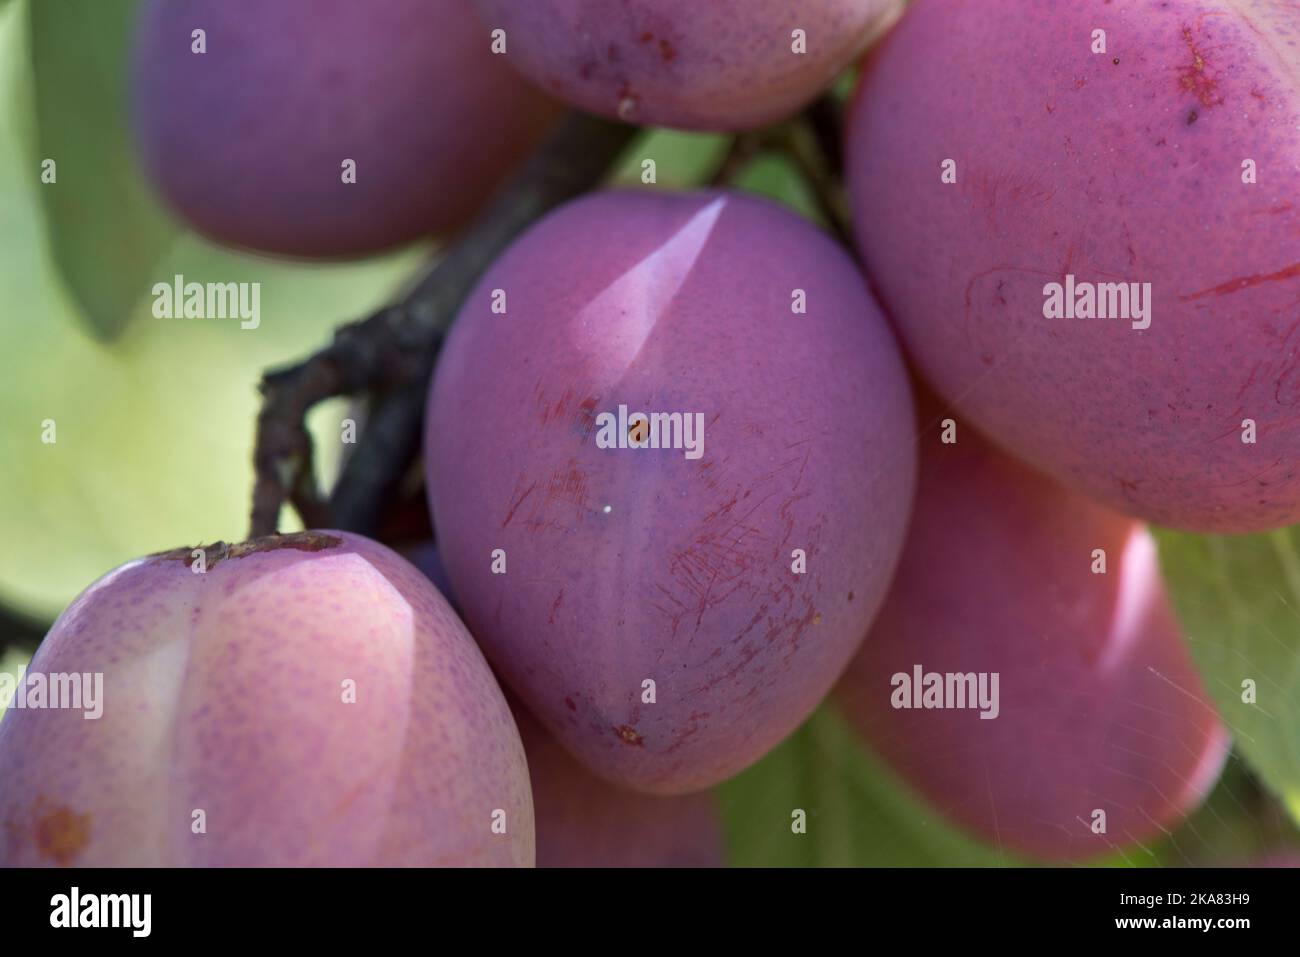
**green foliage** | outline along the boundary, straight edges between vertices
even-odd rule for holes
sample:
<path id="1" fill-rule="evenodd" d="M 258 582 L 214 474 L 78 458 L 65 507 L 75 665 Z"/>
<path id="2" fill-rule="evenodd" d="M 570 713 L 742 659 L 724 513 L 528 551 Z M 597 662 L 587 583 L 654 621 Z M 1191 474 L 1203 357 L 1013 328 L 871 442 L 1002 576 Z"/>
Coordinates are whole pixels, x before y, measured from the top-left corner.
<path id="1" fill-rule="evenodd" d="M 19 670 L 26 668 L 29 662 L 29 658 L 27 654 L 11 649 L 0 652 L 0 673 L 8 674 L 12 683 L 17 684 Z M 2 720 L 9 704 L 4 695 L 0 692 L 0 720 Z M 0 6 L 3 5 L 4 0 L 0 0 Z"/>
<path id="2" fill-rule="evenodd" d="M 751 768 L 718 789 L 726 820 L 730 864 L 739 866 L 999 866 L 1023 862 L 965 837 L 912 793 L 880 761 L 869 754 L 830 706 L 824 706 L 784 743 Z M 806 834 L 794 833 L 792 815 L 796 809 L 806 812 Z"/>
<path id="3" fill-rule="evenodd" d="M 645 160 L 653 160 L 655 164 L 655 188 L 679 189 L 695 187 L 706 181 L 725 154 L 728 138 L 720 134 L 695 133 L 659 128 L 648 129 L 636 138 L 610 176 L 611 185 L 618 187 L 638 187 L 650 185 L 642 182 Z"/>
<path id="4" fill-rule="evenodd" d="M 1190 648 L 1210 694 L 1234 736 L 1243 757 L 1300 822 L 1300 526 L 1262 535 L 1225 537 L 1159 532 L 1162 565 L 1190 640 Z M 1244 700 L 1244 682 L 1253 682 L 1255 701 Z"/>
<path id="5" fill-rule="evenodd" d="M 726 826 L 731 866 L 957 866 L 962 867 L 1023 866 L 1035 863 L 968 836 L 936 812 L 886 765 L 864 747 L 829 704 L 764 759 L 718 789 Z M 1130 846 L 1103 858 L 1065 863 L 1105 867 L 1173 867 L 1243 864 L 1273 848 L 1300 847 L 1300 835 L 1241 762 L 1234 759 L 1205 803 L 1176 830 L 1149 846 Z M 806 811 L 806 833 L 798 834 L 791 829 L 795 809 Z"/>
<path id="6" fill-rule="evenodd" d="M 148 292 L 155 269 L 176 238 L 177 230 L 150 194 L 138 168 L 129 133 L 129 38 L 136 5 L 134 0 L 61 0 L 31 3 L 28 10 L 35 132 L 27 172 L 37 181 L 47 160 L 55 162 L 56 181 L 42 184 L 39 195 L 45 213 L 46 231 L 56 264 L 79 309 L 78 315 L 100 339 L 118 335 L 138 301 Z"/>
<path id="7" fill-rule="evenodd" d="M 423 249 L 349 265 L 316 266 L 273 261 L 222 250 L 184 232 L 156 264 L 134 261 L 140 296 L 116 299 L 131 323 L 111 345 L 87 335 L 81 308 L 68 295 L 58 264 L 38 241 L 48 191 L 73 187 L 84 163 L 88 182 L 75 187 L 104 195 L 84 198 L 83 222 L 72 224 L 100 237 L 85 247 L 89 257 L 120 264 L 142 238 L 130 232 L 138 214 L 107 212 L 119 187 L 112 177 L 115 161 L 86 142 L 61 156 L 58 185 L 43 185 L 30 158 L 30 126 L 19 121 L 25 102 L 18 50 L 25 39 L 17 7 L 0 12 L 0 113 L 0 338 L 0 528 L 7 544 L 0 551 L 0 602 L 50 620 L 100 574 L 135 556 L 184 544 L 241 539 L 247 532 L 258 380 L 264 368 L 298 359 L 327 342 L 333 328 L 385 302 L 417 268 Z M 154 318 L 149 293 L 155 282 L 170 282 L 178 272 L 191 282 L 261 282 L 261 327 L 244 331 L 235 320 Z M 316 414 L 319 467 L 327 469 L 340 451 L 337 404 Z M 87 262 L 86 289 L 105 289 L 108 302 L 119 279 L 92 273 L 118 267 Z M 72 127 L 84 119 L 80 109 L 66 113 L 58 125 Z M 55 443 L 41 441 L 47 419 L 55 423 Z M 61 1 L 35 5 L 62 9 Z"/>

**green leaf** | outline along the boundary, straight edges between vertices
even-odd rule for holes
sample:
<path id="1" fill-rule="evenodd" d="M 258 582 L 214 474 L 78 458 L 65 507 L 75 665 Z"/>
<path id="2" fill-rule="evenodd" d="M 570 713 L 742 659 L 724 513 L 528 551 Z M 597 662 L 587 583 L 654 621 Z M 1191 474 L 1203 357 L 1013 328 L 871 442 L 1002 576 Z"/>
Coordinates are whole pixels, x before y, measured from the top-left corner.
<path id="1" fill-rule="evenodd" d="M 178 231 L 149 192 L 133 152 L 129 116 L 129 47 L 136 0 L 43 0 L 29 4 L 29 37 L 32 72 L 35 135 L 29 173 L 39 186 L 48 239 L 60 273 L 90 330 L 103 340 L 117 335 L 149 286 L 149 277 L 176 237 Z M 41 183 L 42 163 L 53 159 L 56 182 Z"/>
<path id="2" fill-rule="evenodd" d="M 734 866 L 1001 866 L 1023 864 L 1023 860 L 970 839 L 926 805 L 878 759 L 868 753 L 831 707 L 825 705 L 800 729 L 757 764 L 718 789 L 726 823 L 730 864 Z M 806 812 L 806 834 L 794 833 L 792 815 L 797 809 Z"/>
<path id="3" fill-rule="evenodd" d="M 1199 536 L 1166 531 L 1158 531 L 1163 569 L 1189 638 L 1190 647 L 1205 684 L 1236 740 L 1238 751 L 1300 822 L 1300 526 L 1255 536 Z M 1246 682 L 1253 682 L 1254 701 L 1246 700 Z"/>
<path id="4" fill-rule="evenodd" d="M 50 620 L 99 575 L 133 557 L 183 544 L 239 539 L 246 535 L 252 478 L 251 457 L 261 371 L 300 358 L 327 343 L 335 327 L 389 301 L 428 256 L 427 246 L 350 264 L 314 265 L 271 260 L 223 249 L 185 233 L 157 265 L 140 269 L 145 295 L 126 310 L 137 319 L 110 346 L 89 336 L 44 246 L 40 243 L 42 186 L 32 172 L 11 107 L 16 74 L 0 68 L 0 247 L 0 465 L 0 602 L 30 616 Z M 238 320 L 154 318 L 151 287 L 178 274 L 193 282 L 259 282 L 261 322 L 257 329 L 241 329 Z M 327 471 L 341 450 L 338 405 L 313 412 L 319 469 Z M 0 67 L 9 62 L 22 33 L 15 17 L 0 17 Z M 43 442 L 44 421 L 53 421 L 55 442 Z"/>
<path id="5" fill-rule="evenodd" d="M 1300 833 L 1235 751 L 1210 795 L 1174 832 L 1148 848 L 1128 848 L 1123 855 L 1127 863 L 1144 866 L 1176 867 L 1203 866 L 1245 866 L 1262 857 L 1281 853 L 1296 854 L 1300 849 Z"/>
<path id="6" fill-rule="evenodd" d="M 832 705 L 824 705 L 799 730 L 758 763 L 716 790 L 725 818 L 731 866 L 1031 866 L 1035 863 L 971 837 L 947 820 L 882 761 L 867 750 Z M 1259 856 L 1288 848 L 1300 853 L 1300 831 L 1289 824 L 1241 761 L 1233 758 L 1208 799 L 1181 825 L 1150 845 L 1125 846 L 1114 854 L 1085 862 L 1098 867 L 1172 867 L 1242 865 Z M 792 813 L 799 809 L 806 813 L 806 834 L 794 833 Z"/>
<path id="7" fill-rule="evenodd" d="M 19 677 L 20 670 L 25 669 L 29 663 L 30 656 L 14 649 L 7 649 L 0 653 L 0 673 L 8 673 L 9 679 L 3 684 L 16 685 Z M 2 720 L 7 708 L 9 701 L 1 691 L 0 693 L 0 720 Z M 5 0 L 0 0 L 0 7 L 2 7 Z"/>
<path id="8" fill-rule="evenodd" d="M 730 137 L 718 134 L 681 131 L 663 128 L 648 128 L 635 139 L 609 177 L 612 185 L 622 187 L 639 187 L 645 185 L 642 179 L 645 159 L 653 160 L 655 164 L 656 187 L 667 189 L 686 189 L 695 187 L 706 181 L 725 154 Z"/>

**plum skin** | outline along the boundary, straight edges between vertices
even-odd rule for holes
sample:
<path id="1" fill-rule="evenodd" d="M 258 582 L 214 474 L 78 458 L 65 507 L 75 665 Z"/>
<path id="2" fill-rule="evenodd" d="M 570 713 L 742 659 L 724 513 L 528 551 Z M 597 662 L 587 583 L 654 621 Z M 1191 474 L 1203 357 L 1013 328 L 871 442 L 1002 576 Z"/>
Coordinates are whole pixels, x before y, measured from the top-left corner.
<path id="1" fill-rule="evenodd" d="M 891 590 L 870 632 L 837 689 L 836 700 L 870 745 L 937 808 L 985 841 L 1038 859 L 1074 861 L 1156 837 L 1194 808 L 1217 780 L 1230 743 L 1188 654 L 1159 574 L 1154 542 L 1142 524 L 1085 499 L 1007 457 L 959 421 L 956 444 L 943 446 L 936 431 L 922 438 L 917 496 L 909 536 Z M 892 676 L 912 673 L 918 663 L 926 672 L 999 673 L 1000 714 L 987 720 L 971 709 L 894 709 Z M 1107 574 L 1092 574 L 1093 548 L 1106 551 Z M 1107 812 L 1105 835 L 1090 830 L 1097 807 Z"/>
<path id="2" fill-rule="evenodd" d="M 1300 522 L 1300 222 L 1297 114 L 1300 109 L 1300 28 L 1289 5 L 1201 0 L 1179 4 L 1134 0 L 1076 2 L 918 0 L 871 56 L 850 115 L 847 168 L 862 257 L 911 358 L 931 385 L 1000 445 L 1041 470 L 1125 512 L 1165 525 L 1203 532 L 1250 532 Z M 1069 273 L 1081 280 L 1152 282 L 1152 326 L 1137 332 L 1124 320 L 1044 320 L 1043 287 Z M 940 183 L 940 163 L 956 160 L 957 184 Z M 1242 443 L 1242 421 L 1256 420 L 1258 444 Z M 1095 27 L 1107 32 L 1107 53 L 1090 52 Z M 1257 163 L 1258 183 L 1242 184 L 1243 159 Z"/>
<path id="3" fill-rule="evenodd" d="M 669 797 L 642 794 L 617 787 L 593 775 L 545 730 L 521 705 L 512 708 L 527 757 L 534 804 L 538 868 L 579 868 L 724 867 L 723 838 L 717 802 L 711 791 Z"/>
<path id="4" fill-rule="evenodd" d="M 901 544 L 914 481 L 911 399 L 898 351 L 852 259 L 820 230 L 775 205 L 742 194 L 614 192 L 590 195 L 563 206 L 523 235 L 495 262 L 463 306 L 440 357 L 426 418 L 426 476 L 439 547 L 467 623 L 504 680 L 553 734 L 599 776 L 626 787 L 664 795 L 705 789 L 755 761 L 796 727 L 825 695 L 860 641 L 883 594 Z M 624 402 L 630 410 L 704 413 L 705 455 L 693 461 L 680 450 L 597 449 L 594 422 Z M 799 547 L 809 556 L 806 575 L 792 572 L 792 552 Z M 808 314 L 792 314 L 792 291 L 806 291 Z M 493 550 L 506 553 L 506 574 L 492 574 Z M 491 311 L 497 289 L 506 294 L 506 315 Z M 655 681 L 655 703 L 642 702 L 646 680 Z"/>
<path id="5" fill-rule="evenodd" d="M 668 797 L 653 796 L 619 788 L 595 776 L 559 744 L 513 695 L 507 694 L 527 758 L 532 793 L 537 852 L 537 868 L 694 867 L 724 867 L 723 833 L 716 799 L 710 792 Z M 410 548 L 406 555 L 435 585 L 453 608 L 458 607 L 435 542 L 423 541 Z"/>
<path id="6" fill-rule="evenodd" d="M 189 548 L 128 563 L 92 584 L 60 617 L 32 660 L 33 672 L 104 672 L 104 716 L 94 722 L 71 710 L 11 710 L 0 724 L 0 865 L 167 866 L 531 866 L 535 857 L 531 800 L 524 753 L 504 696 L 465 628 L 419 571 L 382 545 L 347 532 L 323 531 L 256 540 L 257 550 L 212 561 L 202 575 L 191 571 Z M 195 808 L 206 814 L 206 833 L 191 833 Z M 506 834 L 492 833 L 492 814 L 505 810 Z M 356 703 L 342 702 L 346 679 L 355 681 Z"/>
<path id="7" fill-rule="evenodd" d="M 627 0 L 616 7 L 602 0 L 475 0 L 486 26 L 506 31 L 508 61 L 542 88 L 582 109 L 628 122 L 701 130 L 730 131 L 753 128 L 788 117 L 815 97 L 900 7 L 898 0 L 816 0 L 797 9 L 779 0 L 746 0 L 742 16 L 729 5 L 688 0 Z M 792 53 L 792 31 L 798 27 L 807 33 L 807 53 Z"/>
<path id="8" fill-rule="evenodd" d="M 255 4 L 237 0 L 149 0 L 140 14 L 134 53 L 134 109 L 138 148 L 150 179 L 171 208 L 199 231 L 224 244 L 298 257 L 349 257 L 372 253 L 422 237 L 450 233 L 465 223 L 551 127 L 559 108 L 491 53 L 488 36 L 463 0 L 285 0 Z M 191 30 L 205 29 L 207 53 L 191 53 Z M 357 162 L 356 183 L 341 182 L 345 158 Z"/>

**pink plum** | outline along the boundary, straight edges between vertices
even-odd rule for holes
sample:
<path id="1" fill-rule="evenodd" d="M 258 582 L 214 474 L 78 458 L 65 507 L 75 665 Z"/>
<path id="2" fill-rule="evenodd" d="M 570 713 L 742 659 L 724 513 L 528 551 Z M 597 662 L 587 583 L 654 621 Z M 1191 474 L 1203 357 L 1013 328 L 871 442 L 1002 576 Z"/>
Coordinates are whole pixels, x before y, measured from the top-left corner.
<path id="1" fill-rule="evenodd" d="M 996 442 L 1039 469 L 1118 509 L 1155 522 L 1197 531 L 1247 532 L 1300 523 L 1300 124 L 1300 22 L 1294 4 L 1268 0 L 979 0 L 917 0 L 868 62 L 850 117 L 847 168 L 861 253 L 892 320 L 927 381 Z"/>
<path id="2" fill-rule="evenodd" d="M 475 0 L 487 28 L 505 31 L 506 58 L 540 87 L 580 108 L 633 123 L 710 130 L 742 130 L 781 120 L 811 101 L 901 6 L 900 0 L 813 0 L 799 4 L 769 0 L 747 0 L 741 5 L 680 0 L 629 0 L 616 4 L 598 0 Z"/>
<path id="3" fill-rule="evenodd" d="M 490 52 L 490 39 L 465 0 L 147 0 L 141 12 L 135 52 L 135 109 L 139 148 L 152 181 L 173 209 L 197 230 L 225 244 L 297 256 L 332 257 L 361 255 L 462 226 L 538 142 L 557 116 L 557 106 Z M 344 162 L 355 162 L 354 182 L 345 182 Z M 196 30 L 202 30 L 206 52 L 194 52 Z"/>
<path id="4" fill-rule="evenodd" d="M 84 710 L 11 708 L 0 725 L 0 865 L 219 866 L 533 865 L 533 816 L 524 752 L 503 694 L 464 626 L 419 571 L 382 545 L 346 532 L 318 531 L 205 548 L 206 570 L 196 573 L 191 548 L 129 562 L 92 584 L 60 617 L 33 659 L 29 675 L 102 674 L 102 715 L 89 721 Z"/>
<path id="5" fill-rule="evenodd" d="M 1077 495 L 995 450 L 963 423 L 957 423 L 956 444 L 943 444 L 937 430 L 922 438 L 917 497 L 909 535 L 893 586 L 871 631 L 837 691 L 837 699 L 868 742 L 937 808 L 990 843 L 1030 856 L 1067 862 L 1158 837 L 1198 804 L 1217 779 L 1229 740 L 1188 654 L 1162 584 L 1154 541 L 1143 525 Z M 952 697 L 924 698 L 928 674 L 970 677 L 951 681 Z M 990 693 L 975 704 L 980 680 Z"/>
<path id="6" fill-rule="evenodd" d="M 467 623 L 500 674 L 551 732 L 595 773 L 622 786 L 666 794 L 705 789 L 757 760 L 798 725 L 825 695 L 860 642 L 886 588 L 904 534 L 914 478 L 911 396 L 896 346 L 853 261 L 828 236 L 794 214 L 754 197 L 724 192 L 685 194 L 615 192 L 588 196 L 562 207 L 524 234 L 494 263 L 462 308 L 439 361 L 427 417 L 426 470 L 439 547 Z M 652 442 L 636 412 L 659 417 Z"/>

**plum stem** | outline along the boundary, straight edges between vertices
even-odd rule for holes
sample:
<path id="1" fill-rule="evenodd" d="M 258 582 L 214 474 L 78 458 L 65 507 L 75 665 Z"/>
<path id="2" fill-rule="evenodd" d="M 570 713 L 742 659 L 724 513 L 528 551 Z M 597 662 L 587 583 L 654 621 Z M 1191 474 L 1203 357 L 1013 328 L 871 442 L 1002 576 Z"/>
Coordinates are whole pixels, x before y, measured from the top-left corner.
<path id="1" fill-rule="evenodd" d="M 600 182 L 634 136 L 636 128 L 575 112 L 563 121 L 552 136 L 401 301 L 338 329 L 330 345 L 303 361 L 264 373 L 260 388 L 264 400 L 257 421 L 250 535 L 255 538 L 276 532 L 282 504 L 289 500 L 309 528 L 328 527 L 374 535 L 385 503 L 415 459 L 427 386 L 441 340 L 465 297 L 484 270 L 520 232 L 551 209 Z M 306 412 L 325 398 L 370 393 L 369 417 L 328 501 L 324 500 L 315 483 L 312 442 L 305 425 Z"/>
<path id="2" fill-rule="evenodd" d="M 791 164 L 807 186 L 823 223 L 843 245 L 851 245 L 847 196 L 843 184 L 843 165 L 841 149 L 843 103 L 833 94 L 827 93 L 789 121 L 769 128 L 741 133 L 733 137 L 724 156 L 709 180 L 711 187 L 730 186 L 754 159 L 764 153 L 780 154 Z"/>
<path id="3" fill-rule="evenodd" d="M 263 401 L 257 420 L 250 538 L 276 533 L 282 507 L 287 500 L 308 528 L 334 528 L 375 536 L 418 454 L 428 383 L 445 333 L 474 283 L 517 235 L 556 206 L 601 183 L 639 129 L 580 113 L 571 114 L 521 171 L 399 301 L 337 329 L 329 346 L 302 361 L 265 372 L 260 385 Z M 728 183 L 765 148 L 783 153 L 807 182 L 824 221 L 841 241 L 848 242 L 838 143 L 841 103 L 825 96 L 788 124 L 735 136 L 712 182 L 716 186 Z M 313 444 L 304 422 L 310 409 L 328 397 L 368 395 L 364 426 L 345 457 L 339 479 L 327 500 L 315 482 Z"/>

